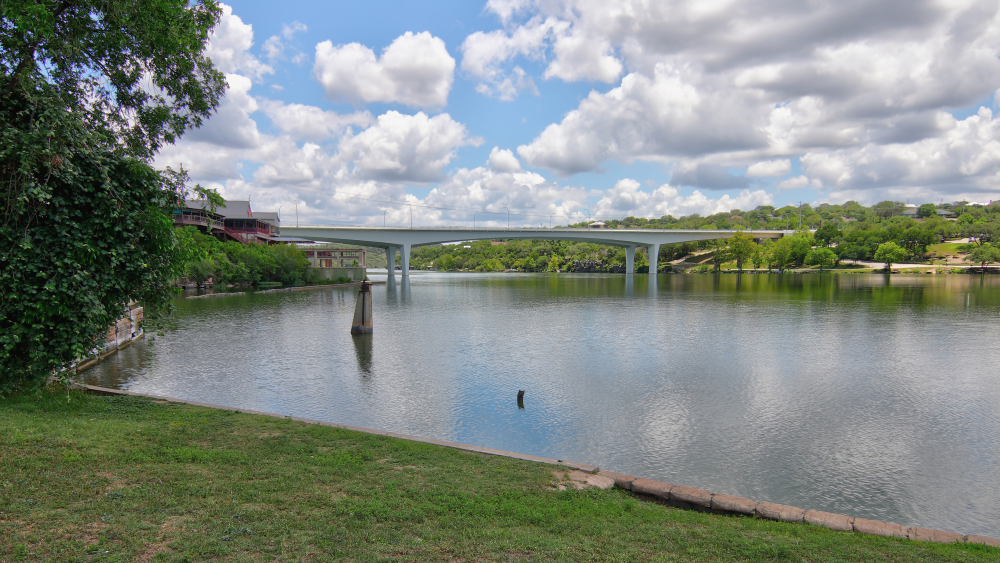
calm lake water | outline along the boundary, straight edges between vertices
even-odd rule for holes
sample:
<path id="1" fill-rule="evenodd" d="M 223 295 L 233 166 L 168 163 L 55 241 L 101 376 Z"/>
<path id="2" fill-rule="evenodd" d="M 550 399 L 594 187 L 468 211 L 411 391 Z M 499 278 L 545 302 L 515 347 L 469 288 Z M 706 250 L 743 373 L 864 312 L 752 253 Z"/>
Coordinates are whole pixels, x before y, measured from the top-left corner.
<path id="1" fill-rule="evenodd" d="M 399 276 L 373 288 L 375 335 L 355 338 L 349 334 L 356 288 L 178 300 L 177 329 L 128 348 L 80 376 L 88 383 L 248 409 L 287 414 L 594 464 L 603 468 L 755 499 L 964 533 L 1000 536 L 1000 344 L 1000 277 L 949 275 L 730 275 L 466 274 L 416 273 L 406 282 Z M 526 390 L 524 410 L 515 404 L 518 389 Z"/>

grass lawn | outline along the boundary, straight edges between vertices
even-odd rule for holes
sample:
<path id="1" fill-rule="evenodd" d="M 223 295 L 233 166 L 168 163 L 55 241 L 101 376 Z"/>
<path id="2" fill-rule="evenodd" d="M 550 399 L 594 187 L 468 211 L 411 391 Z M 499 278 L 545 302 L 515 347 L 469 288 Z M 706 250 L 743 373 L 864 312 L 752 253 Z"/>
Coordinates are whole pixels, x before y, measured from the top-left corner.
<path id="1" fill-rule="evenodd" d="M 742 517 L 711 515 L 645 502 L 622 490 L 552 490 L 553 467 L 545 465 L 274 418 L 126 397 L 105 397 L 55 392 L 0 399 L 0 561 L 501 561 L 524 560 L 602 561 L 998 561 L 1000 550 L 978 545 L 929 544 Z"/>

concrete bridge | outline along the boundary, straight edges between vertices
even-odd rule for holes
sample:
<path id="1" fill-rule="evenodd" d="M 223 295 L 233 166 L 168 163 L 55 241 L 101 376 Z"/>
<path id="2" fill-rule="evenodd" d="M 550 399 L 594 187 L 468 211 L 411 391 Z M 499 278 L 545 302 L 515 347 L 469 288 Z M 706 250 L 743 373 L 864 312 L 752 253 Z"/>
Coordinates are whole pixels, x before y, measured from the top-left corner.
<path id="1" fill-rule="evenodd" d="M 650 272 L 655 273 L 660 245 L 727 238 L 738 232 L 745 232 L 758 239 L 765 238 L 777 239 L 789 234 L 793 231 L 755 230 L 738 231 L 732 230 L 624 229 L 548 228 L 517 228 L 507 229 L 485 228 L 393 228 L 314 226 L 291 227 L 281 226 L 282 236 L 292 236 L 317 241 L 342 243 L 385 248 L 391 273 L 397 251 L 401 253 L 402 274 L 408 277 L 410 252 L 413 247 L 452 242 L 501 239 L 561 240 L 594 243 L 626 248 L 626 273 L 634 273 L 634 254 L 637 246 L 647 246 L 650 258 Z"/>

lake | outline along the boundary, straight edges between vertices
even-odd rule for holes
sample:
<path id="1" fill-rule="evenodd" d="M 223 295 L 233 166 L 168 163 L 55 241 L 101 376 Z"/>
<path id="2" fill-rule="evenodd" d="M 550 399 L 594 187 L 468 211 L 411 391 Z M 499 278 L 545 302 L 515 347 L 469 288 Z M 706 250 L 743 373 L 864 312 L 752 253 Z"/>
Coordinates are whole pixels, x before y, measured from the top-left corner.
<path id="1" fill-rule="evenodd" d="M 374 335 L 354 338 L 349 332 L 357 289 L 351 288 L 177 300 L 176 328 L 154 338 L 148 337 L 80 375 L 86 383 L 242 408 L 286 414 L 593 464 L 607 469 L 754 499 L 938 529 L 997 536 L 1000 531 L 1000 336 L 1000 276 L 836 274 L 732 275 L 469 274 L 415 272 L 408 280 L 396 275 L 385 285 L 373 285 Z M 516 393 L 524 389 L 525 409 L 517 408 Z"/>

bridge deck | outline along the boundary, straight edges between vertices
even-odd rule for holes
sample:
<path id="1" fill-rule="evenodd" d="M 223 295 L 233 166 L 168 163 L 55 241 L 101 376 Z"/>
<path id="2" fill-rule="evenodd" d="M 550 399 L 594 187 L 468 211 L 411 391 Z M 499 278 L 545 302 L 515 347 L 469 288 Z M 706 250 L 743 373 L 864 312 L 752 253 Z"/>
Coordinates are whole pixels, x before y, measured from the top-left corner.
<path id="1" fill-rule="evenodd" d="M 282 235 L 299 237 L 318 241 L 343 243 L 386 248 L 390 261 L 394 264 L 396 250 L 400 250 L 404 275 L 408 275 L 410 248 L 433 244 L 492 239 L 509 239 L 570 240 L 625 247 L 627 260 L 626 268 L 629 273 L 633 272 L 635 246 L 647 246 L 652 260 L 650 271 L 654 273 L 660 245 L 727 238 L 738 232 L 745 232 L 756 238 L 781 238 L 792 231 L 760 230 L 756 231 L 656 229 L 597 229 L 575 228 L 520 228 L 506 229 L 484 228 L 444 228 L 438 227 L 424 228 L 303 226 L 299 227 L 282 227 Z"/>

